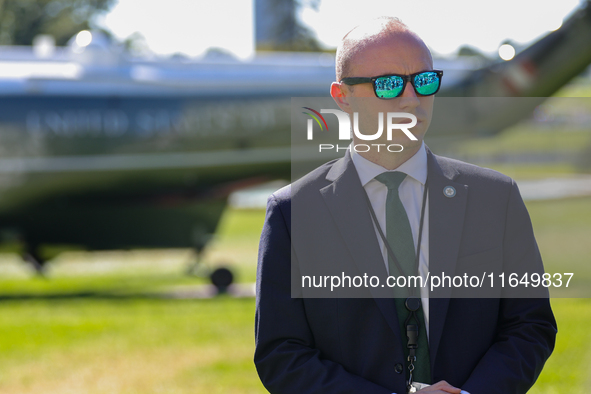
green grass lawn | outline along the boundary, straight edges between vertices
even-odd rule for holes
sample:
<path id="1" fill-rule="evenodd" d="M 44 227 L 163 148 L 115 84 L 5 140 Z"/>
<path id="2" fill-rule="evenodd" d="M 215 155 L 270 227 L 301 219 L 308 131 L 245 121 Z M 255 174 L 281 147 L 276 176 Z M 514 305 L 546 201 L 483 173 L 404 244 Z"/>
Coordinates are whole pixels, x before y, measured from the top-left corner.
<path id="1" fill-rule="evenodd" d="M 557 321 L 558 331 L 556 346 L 552 355 L 547 362 L 543 371 L 530 393 L 535 394 L 588 393 L 591 379 L 591 330 L 589 330 L 589 321 L 591 321 L 591 300 L 587 298 L 581 299 L 569 299 L 561 298 L 552 300 L 552 306 Z"/>
<path id="2" fill-rule="evenodd" d="M 0 255 L 0 394 L 61 393 L 264 393 L 252 362 L 254 347 L 254 298 L 236 299 L 225 296 L 213 299 L 180 300 L 161 298 L 162 294 L 178 288 L 189 288 L 207 283 L 206 278 L 185 275 L 186 268 L 196 257 L 188 250 L 139 251 L 125 252 L 70 252 L 59 256 L 50 263 L 47 278 L 37 278 L 13 255 Z M 547 272 L 575 272 L 573 282 L 581 288 L 590 288 L 591 278 L 591 197 L 527 203 Z M 556 348 L 531 394 L 569 393 L 587 393 L 591 377 L 591 299 L 555 298 L 552 302 L 559 328 Z M 218 233 L 202 257 L 204 270 L 223 265 L 232 267 L 239 283 L 254 283 L 258 243 L 265 211 L 228 209 L 222 219 Z M 467 149 L 487 151 L 509 149 L 544 149 L 559 140 L 555 135 L 542 134 L 523 128 L 496 140 L 494 147 L 487 141 L 468 141 Z M 493 167 L 519 179 L 548 177 L 574 173 L 577 169 L 566 164 L 535 164 L 531 165 L 500 165 Z M 589 133 L 578 131 L 567 142 L 568 149 L 588 144 Z M 562 289 L 552 293 L 557 296 L 570 296 L 569 292 Z"/>
<path id="3" fill-rule="evenodd" d="M 224 297 L 202 300 L 175 300 L 150 296 L 156 291 L 173 286 L 185 286 L 205 281 L 182 275 L 184 261 L 190 258 L 186 251 L 140 252 L 126 254 L 72 255 L 55 262 L 47 279 L 32 278 L 8 256 L 0 262 L 5 274 L 0 281 L 0 393 L 264 393 L 252 362 L 254 346 L 253 330 L 254 300 Z M 557 347 L 531 393 L 586 393 L 591 375 L 591 332 L 587 323 L 591 320 L 591 299 L 552 299 L 559 328 Z M 583 276 L 588 270 L 591 206 L 591 198 L 533 202 L 528 204 L 538 240 L 548 271 L 560 270 L 565 266 L 580 267 Z M 222 258 L 237 261 L 240 274 L 245 281 L 253 281 L 256 256 L 256 245 L 264 216 L 261 210 L 241 211 L 228 210 L 221 227 L 221 233 L 207 259 Z M 100 269 L 96 268 L 108 258 L 125 260 Z"/>
<path id="4" fill-rule="evenodd" d="M 185 275 L 186 267 L 196 258 L 190 250 L 146 251 L 131 252 L 65 253 L 50 262 L 46 278 L 38 278 L 14 255 L 0 255 L 0 393 L 265 393 L 252 363 L 254 344 L 254 298 L 236 299 L 224 296 L 213 299 L 180 300 L 161 298 L 160 294 L 176 288 L 189 288 L 209 282 L 206 278 Z M 231 266 L 240 282 L 254 282 L 258 241 L 264 217 L 264 210 L 228 210 L 220 223 L 219 233 L 203 255 L 203 265 L 209 269 L 222 264 Z"/>
<path id="5" fill-rule="evenodd" d="M 124 299 L 77 298 L 50 300 L 4 301 L 0 305 L 0 393 L 264 393 L 252 362 L 254 300 L 222 298 L 207 300 L 159 300 L 140 298 Z"/>

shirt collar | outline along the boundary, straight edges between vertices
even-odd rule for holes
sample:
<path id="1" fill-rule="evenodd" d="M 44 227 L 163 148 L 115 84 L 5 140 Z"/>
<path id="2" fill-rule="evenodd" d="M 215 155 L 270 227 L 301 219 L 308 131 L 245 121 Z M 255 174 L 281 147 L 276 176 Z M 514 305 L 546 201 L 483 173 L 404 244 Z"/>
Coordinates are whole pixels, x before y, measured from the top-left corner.
<path id="1" fill-rule="evenodd" d="M 419 182 L 424 185 L 427 177 L 427 157 L 424 140 L 419 150 L 409 159 L 394 170 L 405 173 Z M 364 186 L 378 175 L 388 171 L 388 170 L 383 167 L 368 160 L 363 157 L 353 149 L 353 145 L 352 144 L 350 150 L 352 159 L 362 184 Z"/>

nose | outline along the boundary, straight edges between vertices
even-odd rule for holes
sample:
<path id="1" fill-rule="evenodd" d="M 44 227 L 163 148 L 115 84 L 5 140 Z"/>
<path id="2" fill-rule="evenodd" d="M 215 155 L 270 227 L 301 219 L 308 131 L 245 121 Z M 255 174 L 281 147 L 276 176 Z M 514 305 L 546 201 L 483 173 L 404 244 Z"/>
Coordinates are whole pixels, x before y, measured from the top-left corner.
<path id="1" fill-rule="evenodd" d="M 410 82 L 406 82 L 404 90 L 400 98 L 400 107 L 405 108 L 412 109 L 417 107 L 420 105 L 420 101 L 414 89 L 414 88 Z"/>

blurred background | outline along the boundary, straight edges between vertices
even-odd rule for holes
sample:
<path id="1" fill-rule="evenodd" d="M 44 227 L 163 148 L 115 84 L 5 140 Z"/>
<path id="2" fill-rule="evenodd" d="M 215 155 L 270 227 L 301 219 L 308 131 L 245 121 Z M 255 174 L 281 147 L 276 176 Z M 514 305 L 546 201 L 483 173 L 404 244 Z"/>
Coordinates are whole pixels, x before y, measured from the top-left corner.
<path id="1" fill-rule="evenodd" d="M 0 393 L 264 393 L 253 364 L 256 257 L 267 195 L 319 163 L 319 158 L 291 156 L 291 97 L 326 97 L 334 75 L 334 51 L 340 39 L 360 21 L 382 15 L 398 16 L 422 37 L 433 51 L 435 67 L 445 72 L 436 117 L 426 139 L 433 152 L 495 169 L 516 179 L 528 207 L 547 272 L 574 272 L 573 282 L 583 288 L 591 276 L 591 67 L 591 3 L 587 1 L 536 2 L 499 0 L 495 3 L 370 0 L 220 0 L 214 3 L 198 0 L 1 0 L 0 5 Z M 559 330 L 557 346 L 531 393 L 587 393 L 591 378 L 591 302 L 574 289 L 551 289 Z"/>

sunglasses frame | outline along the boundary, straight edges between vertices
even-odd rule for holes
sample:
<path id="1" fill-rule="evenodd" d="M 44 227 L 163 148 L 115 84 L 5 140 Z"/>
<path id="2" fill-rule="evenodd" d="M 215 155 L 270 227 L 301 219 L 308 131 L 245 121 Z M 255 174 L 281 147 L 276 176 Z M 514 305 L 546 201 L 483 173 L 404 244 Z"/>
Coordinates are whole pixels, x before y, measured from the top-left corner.
<path id="1" fill-rule="evenodd" d="M 367 83 L 371 83 L 373 88 L 374 93 L 378 99 L 388 100 L 400 97 L 404 92 L 406 88 L 407 83 L 410 82 L 415 92 L 419 96 L 430 96 L 435 94 L 440 90 L 443 72 L 442 70 L 427 70 L 408 75 L 394 74 L 390 74 L 382 75 L 374 77 L 351 77 L 343 78 L 340 82 L 350 86 L 360 84 Z M 379 97 L 376 90 L 376 86 L 375 81 L 379 78 L 388 77 L 392 77 L 395 76 L 402 78 L 404 82 L 403 88 L 397 96 L 393 97 Z M 414 80 L 415 76 L 429 72 L 433 72 L 437 74 L 439 79 L 439 85 L 434 93 L 427 95 L 420 94 L 417 90 Z"/>

